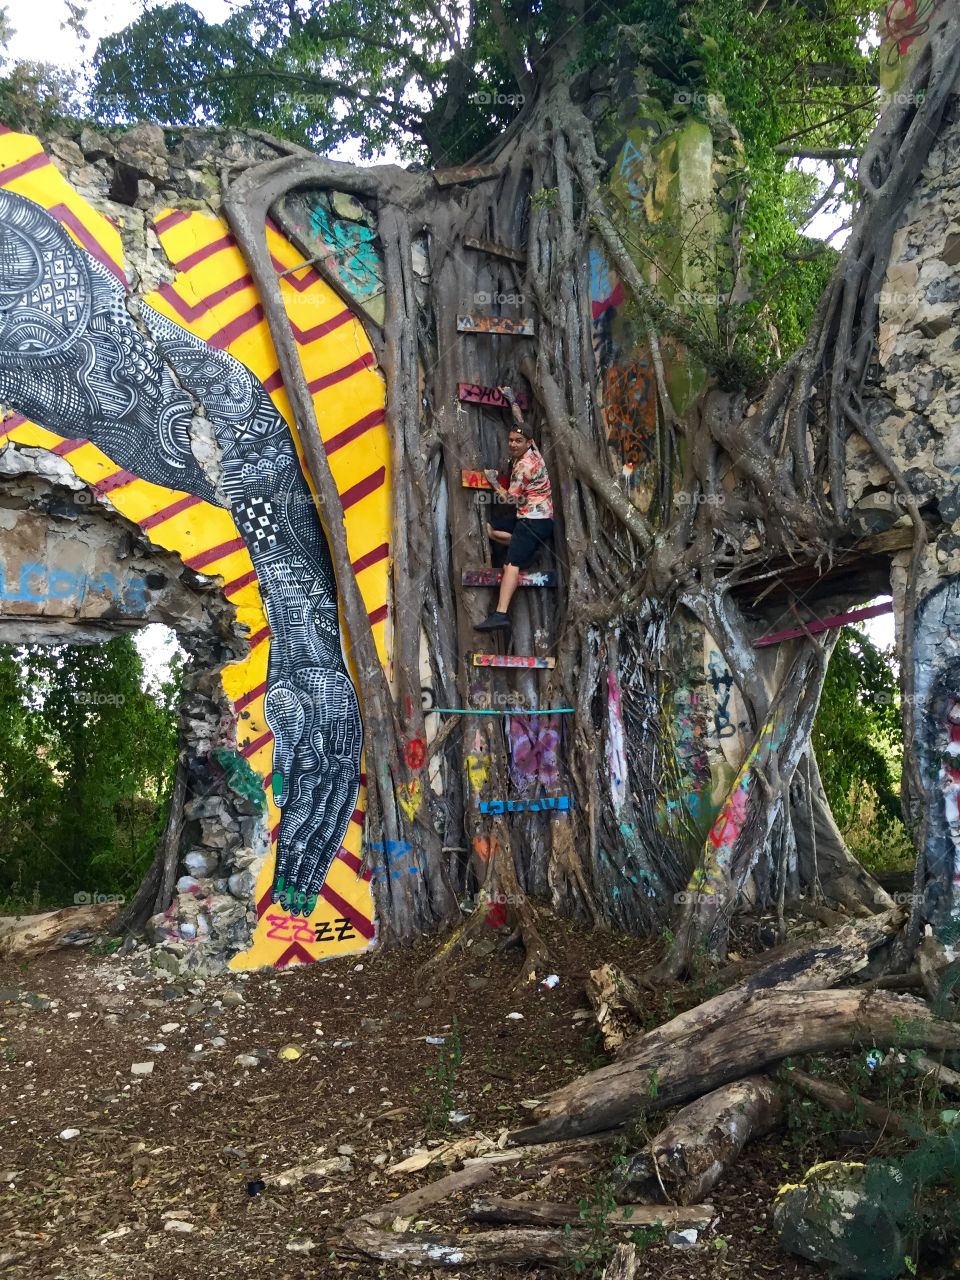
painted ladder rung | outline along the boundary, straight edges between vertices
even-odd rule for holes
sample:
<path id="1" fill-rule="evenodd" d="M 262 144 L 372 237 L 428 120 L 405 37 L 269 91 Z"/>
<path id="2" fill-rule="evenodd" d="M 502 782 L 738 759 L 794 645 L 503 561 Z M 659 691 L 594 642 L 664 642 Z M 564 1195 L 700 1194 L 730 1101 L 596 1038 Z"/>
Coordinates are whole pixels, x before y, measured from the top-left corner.
<path id="1" fill-rule="evenodd" d="M 542 657 L 518 655 L 504 655 L 473 652 L 472 657 L 472 665 L 479 667 L 487 667 L 533 669 L 555 669 L 556 661 L 555 657 Z"/>
<path id="2" fill-rule="evenodd" d="M 462 585 L 466 587 L 493 587 L 499 585 L 502 579 L 502 570 L 490 568 L 475 570 L 462 570 Z M 556 573 L 544 571 L 521 572 L 519 576 L 519 586 L 530 588 L 552 587 L 556 585 Z"/>
<path id="3" fill-rule="evenodd" d="M 510 800 L 480 801 L 478 807 L 480 812 L 486 814 L 498 814 L 520 812 L 569 812 L 572 808 L 572 799 L 566 795 L 555 797 L 545 797 L 535 800 Z"/>
<path id="4" fill-rule="evenodd" d="M 502 316 L 465 314 L 457 316 L 457 328 L 459 332 L 469 333 L 533 337 L 535 332 L 533 318 L 514 319 Z"/>
<path id="5" fill-rule="evenodd" d="M 509 404 L 497 387 L 490 387 L 479 384 L 460 382 L 458 386 L 458 399 L 462 402 L 477 404 L 485 407 L 510 408 Z M 516 390 L 514 394 L 518 407 L 522 410 L 526 410 L 529 405 L 529 397 L 526 392 Z"/>
<path id="6" fill-rule="evenodd" d="M 461 483 L 464 488 L 475 490 L 489 490 L 492 488 L 483 471 L 473 470 L 461 470 Z"/>
<path id="7" fill-rule="evenodd" d="M 443 714 L 493 716 L 546 716 L 575 714 L 575 708 L 547 708 L 543 709 L 514 706 L 502 709 L 468 708 L 443 708 L 439 707 L 431 708 L 428 714 L 438 713 Z"/>

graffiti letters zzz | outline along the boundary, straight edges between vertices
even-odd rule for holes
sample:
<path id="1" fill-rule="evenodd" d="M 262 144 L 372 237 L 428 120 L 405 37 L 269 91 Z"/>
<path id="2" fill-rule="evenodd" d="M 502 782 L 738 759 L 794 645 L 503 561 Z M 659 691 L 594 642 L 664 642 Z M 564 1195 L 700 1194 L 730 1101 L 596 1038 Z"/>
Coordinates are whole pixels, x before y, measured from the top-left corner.
<path id="1" fill-rule="evenodd" d="M 327 921 L 310 924 L 295 915 L 267 915 L 267 920 L 270 927 L 266 938 L 279 941 L 309 943 L 335 940 L 340 941 L 354 938 L 356 934 L 352 924 L 347 918 L 337 918 L 332 922 Z M 333 926 L 337 926 L 337 933 L 333 933 Z"/>

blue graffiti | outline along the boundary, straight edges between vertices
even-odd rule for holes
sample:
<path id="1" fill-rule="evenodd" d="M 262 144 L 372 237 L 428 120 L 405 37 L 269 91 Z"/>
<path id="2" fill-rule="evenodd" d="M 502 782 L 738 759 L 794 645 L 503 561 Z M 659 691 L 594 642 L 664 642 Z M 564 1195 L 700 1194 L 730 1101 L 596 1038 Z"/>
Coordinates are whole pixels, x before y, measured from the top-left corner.
<path id="1" fill-rule="evenodd" d="M 112 572 L 106 571 L 93 576 L 61 569 L 52 569 L 40 563 L 26 563 L 21 566 L 17 584 L 7 583 L 6 570 L 0 563 L 0 600 L 23 603 L 43 602 L 52 599 L 77 599 L 82 601 L 91 595 L 106 595 L 114 600 L 123 613 L 143 613 L 149 605 L 145 578 L 131 575 L 121 584 Z"/>

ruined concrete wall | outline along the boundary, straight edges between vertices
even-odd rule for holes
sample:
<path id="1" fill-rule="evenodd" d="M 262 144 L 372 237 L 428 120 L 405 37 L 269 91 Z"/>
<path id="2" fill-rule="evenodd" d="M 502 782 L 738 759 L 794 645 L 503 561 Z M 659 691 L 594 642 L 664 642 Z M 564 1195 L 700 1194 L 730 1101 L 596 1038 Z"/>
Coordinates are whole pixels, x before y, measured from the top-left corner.
<path id="1" fill-rule="evenodd" d="M 0 220 L 7 304 L 0 320 L 0 394 L 10 409 L 0 428 L 0 558 L 9 557 L 16 595 L 25 565 L 43 563 L 50 602 L 27 601 L 50 626 L 49 638 L 96 640 L 107 630 L 153 620 L 169 621 L 194 659 L 182 714 L 190 784 L 178 893 L 170 910 L 149 930 L 180 963 L 247 966 L 304 962 L 365 947 L 376 938 L 369 879 L 360 864 L 364 801 L 359 724 L 349 668 L 349 643 L 340 630 L 333 571 L 276 358 L 245 263 L 220 215 L 220 173 L 276 154 L 240 132 L 164 131 L 144 124 L 110 137 L 85 129 L 44 141 L 6 131 L 0 138 Z M 285 239 L 269 226 L 267 230 L 343 509 L 322 517 L 344 520 L 354 571 L 367 604 L 382 659 L 388 659 L 389 449 L 383 414 L 383 388 L 366 335 L 353 314 Z M 57 502 L 93 544 L 68 563 Z M 23 484 L 55 483 L 54 505 L 24 497 Z M 37 628 L 41 623 L 0 611 L 0 626 Z M 352 743 L 335 756 L 334 735 L 352 719 Z M 110 599 L 111 557 L 128 585 Z M 41 595 L 37 573 L 26 571 L 27 594 Z M 3 515 L 23 500 L 20 516 Z"/>

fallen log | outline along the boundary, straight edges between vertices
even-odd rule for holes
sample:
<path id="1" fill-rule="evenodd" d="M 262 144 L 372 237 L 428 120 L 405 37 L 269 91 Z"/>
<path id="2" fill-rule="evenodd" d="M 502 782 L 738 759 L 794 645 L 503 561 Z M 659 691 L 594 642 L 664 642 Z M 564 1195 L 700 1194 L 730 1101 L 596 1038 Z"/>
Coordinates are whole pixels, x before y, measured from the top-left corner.
<path id="1" fill-rule="evenodd" d="M 119 906 L 115 903 L 101 903 L 64 908 L 29 916 L 0 916 L 0 958 L 27 958 L 69 943 L 69 934 L 80 932 L 98 932 L 105 929 L 116 915 Z"/>
<path id="2" fill-rule="evenodd" d="M 602 1280 L 635 1280 L 637 1264 L 636 1246 L 632 1244 L 620 1244 L 603 1274 Z"/>
<path id="3" fill-rule="evenodd" d="M 380 1208 L 361 1214 L 362 1221 L 374 1227 L 385 1226 L 399 1218 L 416 1217 L 425 1210 L 455 1194 L 473 1188 L 490 1179 L 496 1171 L 495 1165 L 489 1162 L 485 1164 L 477 1163 L 445 1176 L 419 1189 L 388 1203 Z"/>
<path id="4" fill-rule="evenodd" d="M 784 1106 L 781 1091 L 766 1076 L 752 1076 L 715 1090 L 682 1109 L 651 1142 L 649 1148 L 632 1157 L 618 1180 L 618 1195 L 628 1188 L 643 1195 L 656 1196 L 658 1190 L 681 1205 L 694 1205 L 710 1192 L 750 1140 L 770 1133 L 783 1120 Z"/>
<path id="5" fill-rule="evenodd" d="M 473 1201 L 469 1211 L 470 1218 L 476 1221 L 505 1224 L 551 1226 L 585 1226 L 578 1204 L 529 1201 L 498 1197 L 490 1197 Z M 632 1229 L 660 1226 L 671 1229 L 700 1228 L 708 1226 L 717 1213 L 711 1204 L 694 1204 L 684 1207 L 668 1205 L 628 1204 L 611 1210 L 604 1220 L 607 1225 Z"/>
<path id="6" fill-rule="evenodd" d="M 913 1067 L 925 1076 L 933 1076 L 935 1084 L 945 1091 L 955 1095 L 960 1094 L 960 1073 L 923 1054 L 911 1058 Z"/>
<path id="7" fill-rule="evenodd" d="M 896 909 L 862 921 L 853 922 L 820 936 L 812 943 L 788 944 L 737 986 L 681 1014 L 662 1026 L 625 1042 L 618 1057 L 639 1056 L 663 1047 L 689 1033 L 704 1031 L 727 1020 L 747 1003 L 756 992 L 775 989 L 779 991 L 832 988 L 868 964 L 871 952 L 894 937 L 905 920 L 903 910 Z"/>
<path id="8" fill-rule="evenodd" d="M 530 1144 L 614 1129 L 641 1114 L 677 1105 L 792 1056 L 813 1052 L 830 1052 L 856 1045 L 960 1049 L 960 1026 L 934 1017 L 922 1000 L 882 992 L 832 991 L 760 991 L 752 992 L 721 1025 L 693 1026 L 674 1038 L 667 1025 L 657 1043 L 573 1081 L 554 1092 L 537 1112 L 538 1122 L 510 1135 L 513 1142 Z"/>
<path id="9" fill-rule="evenodd" d="M 333 1247 L 339 1256 L 356 1257 L 437 1269 L 455 1269 L 471 1263 L 493 1262 L 502 1265 L 521 1265 L 538 1262 L 549 1263 L 567 1262 L 576 1257 L 582 1247 L 575 1237 L 560 1231 L 528 1228 L 498 1229 L 468 1235 L 410 1232 L 395 1233 L 374 1228 L 358 1219 L 347 1223 Z"/>
<path id="10" fill-rule="evenodd" d="M 782 1073 L 782 1079 L 835 1114 L 861 1119 L 877 1130 L 892 1135 L 900 1136 L 907 1132 L 907 1127 L 900 1116 L 879 1104 L 857 1097 L 835 1084 L 795 1068 Z"/>

